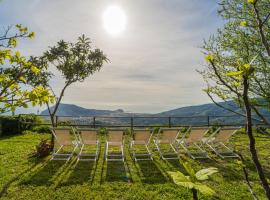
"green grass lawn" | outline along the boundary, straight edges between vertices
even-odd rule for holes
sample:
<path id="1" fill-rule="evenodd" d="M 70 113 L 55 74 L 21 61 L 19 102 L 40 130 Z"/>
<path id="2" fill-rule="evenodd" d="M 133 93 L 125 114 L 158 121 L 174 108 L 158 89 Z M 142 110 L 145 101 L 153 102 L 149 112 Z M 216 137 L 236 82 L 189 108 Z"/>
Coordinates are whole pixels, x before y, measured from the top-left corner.
<path id="1" fill-rule="evenodd" d="M 156 150 L 154 153 L 154 161 L 140 161 L 136 163 L 133 161 L 126 145 L 125 153 L 126 155 L 126 162 L 105 162 L 103 158 L 104 152 L 104 142 L 102 142 L 101 155 L 97 163 L 91 162 L 76 162 L 75 158 L 67 163 L 63 161 L 49 161 L 50 157 L 43 159 L 30 158 L 29 155 L 35 150 L 35 146 L 41 138 L 48 138 L 50 135 L 29 134 L 0 138 L 0 199 L 64 199 L 160 199 L 164 200 L 171 199 L 191 199 L 191 192 L 184 188 L 175 185 L 166 172 L 179 170 L 184 172 L 183 168 L 178 160 L 165 161 L 160 160 Z M 235 159 L 222 160 L 211 154 L 212 160 L 202 161 L 194 161 L 181 154 L 181 160 L 186 160 L 190 161 L 196 170 L 211 166 L 219 168 L 219 173 L 214 175 L 210 180 L 205 183 L 210 186 L 216 191 L 215 197 L 210 197 L 199 195 L 200 199 L 252 199 L 244 180 L 242 171 L 238 169 Z M 243 134 L 234 135 L 233 141 L 237 150 L 241 151 L 245 158 L 251 181 L 255 191 L 260 199 L 265 199 L 263 190 L 259 183 L 258 177 L 250 159 L 248 151 L 248 138 Z M 259 155 L 268 178 L 270 178 L 270 138 L 262 135 L 256 136 Z"/>

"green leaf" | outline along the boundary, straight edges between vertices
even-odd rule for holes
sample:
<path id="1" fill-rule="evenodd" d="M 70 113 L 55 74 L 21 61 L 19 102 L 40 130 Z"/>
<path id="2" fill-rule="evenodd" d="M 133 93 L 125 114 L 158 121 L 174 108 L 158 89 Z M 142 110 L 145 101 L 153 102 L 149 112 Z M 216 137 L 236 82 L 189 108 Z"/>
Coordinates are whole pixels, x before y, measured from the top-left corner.
<path id="1" fill-rule="evenodd" d="M 182 173 L 178 171 L 176 172 L 168 172 L 168 173 L 173 179 L 175 183 L 178 182 L 183 182 L 190 181 L 189 178 Z"/>
<path id="2" fill-rule="evenodd" d="M 183 165 L 188 174 L 193 178 L 196 178 L 195 173 L 195 172 L 192 167 L 188 162 L 184 162 Z"/>
<path id="3" fill-rule="evenodd" d="M 211 196 L 215 194 L 215 191 L 206 185 L 200 183 L 196 183 L 194 186 L 194 188 L 198 190 L 200 192 L 205 195 Z"/>
<path id="4" fill-rule="evenodd" d="M 198 171 L 195 175 L 197 179 L 201 181 L 206 180 L 213 174 L 218 172 L 218 169 L 213 167 L 211 167 L 209 168 L 203 169 Z"/>
<path id="5" fill-rule="evenodd" d="M 193 182 L 189 181 L 185 182 L 177 182 L 176 184 L 183 187 L 190 189 L 191 189 L 195 188 L 195 184 Z"/>
<path id="6" fill-rule="evenodd" d="M 15 106 L 11 106 L 10 109 L 12 112 L 15 112 L 16 108 Z"/>

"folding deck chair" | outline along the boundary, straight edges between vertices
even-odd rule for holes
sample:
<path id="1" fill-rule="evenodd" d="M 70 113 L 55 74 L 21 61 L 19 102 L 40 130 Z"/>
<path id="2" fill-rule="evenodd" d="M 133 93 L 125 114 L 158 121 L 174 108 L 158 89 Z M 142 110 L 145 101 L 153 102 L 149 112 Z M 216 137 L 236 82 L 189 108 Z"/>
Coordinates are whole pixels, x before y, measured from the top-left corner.
<path id="1" fill-rule="evenodd" d="M 152 155 L 152 154 L 149 149 L 149 147 L 148 145 L 150 144 L 152 135 L 152 131 L 150 130 L 134 130 L 133 133 L 133 138 L 130 143 L 130 148 L 132 152 L 133 157 L 135 161 L 142 160 L 153 160 Z M 136 147 L 142 147 L 140 146 L 145 146 L 147 152 L 145 153 L 136 153 Z"/>
<path id="2" fill-rule="evenodd" d="M 72 157 L 74 153 L 78 146 L 78 140 L 76 136 L 73 131 L 74 130 L 69 129 L 59 128 L 55 128 L 51 130 L 53 135 L 55 139 L 55 143 L 53 152 L 51 160 L 64 160 L 69 161 Z M 72 147 L 72 151 L 67 153 L 63 152 L 61 154 L 61 151 L 65 151 L 65 147 L 66 149 L 68 147 Z M 56 148 L 56 142 L 59 146 L 59 148 Z"/>
<path id="3" fill-rule="evenodd" d="M 159 153 L 161 158 L 164 160 L 169 159 L 179 159 L 178 153 L 174 146 L 177 142 L 177 139 L 180 132 L 180 130 L 176 129 L 160 129 L 159 131 L 156 139 L 154 139 L 154 142 Z M 169 145 L 171 151 L 173 152 L 164 152 L 161 147 L 161 145 Z M 173 156 L 171 157 L 166 157 L 168 156 Z"/>
<path id="4" fill-rule="evenodd" d="M 225 144 L 229 142 L 230 138 L 238 131 L 238 129 L 226 128 L 222 129 L 220 129 L 220 130 L 212 134 L 209 138 L 204 141 L 204 143 L 214 151 L 216 155 L 220 156 L 222 159 L 227 158 L 238 158 L 239 156 L 230 148 L 226 145 Z M 224 150 L 225 148 L 225 151 L 222 151 L 222 149 Z"/>
<path id="5" fill-rule="evenodd" d="M 107 139 L 105 149 L 105 157 L 106 161 L 124 161 L 124 148 L 123 135 L 123 131 L 117 130 L 109 130 L 107 135 Z M 110 146 L 115 148 L 116 147 L 120 148 L 120 153 L 110 153 L 109 150 Z"/>
<path id="6" fill-rule="evenodd" d="M 97 130 L 89 129 L 80 129 L 78 130 L 79 134 L 80 146 L 80 151 L 77 157 L 78 157 L 78 161 L 95 161 L 98 159 L 100 150 L 100 143 L 97 136 Z M 95 153 L 83 153 L 84 148 L 88 146 L 89 147 L 95 146 L 96 150 Z"/>
<path id="7" fill-rule="evenodd" d="M 180 140 L 178 140 L 178 142 L 179 144 L 189 156 L 193 159 L 206 158 L 210 158 L 205 150 L 202 148 L 203 144 L 203 140 L 205 135 L 208 131 L 208 129 L 206 128 L 189 128 L 189 131 L 188 129 Z M 195 151 L 192 150 L 195 148 Z"/>

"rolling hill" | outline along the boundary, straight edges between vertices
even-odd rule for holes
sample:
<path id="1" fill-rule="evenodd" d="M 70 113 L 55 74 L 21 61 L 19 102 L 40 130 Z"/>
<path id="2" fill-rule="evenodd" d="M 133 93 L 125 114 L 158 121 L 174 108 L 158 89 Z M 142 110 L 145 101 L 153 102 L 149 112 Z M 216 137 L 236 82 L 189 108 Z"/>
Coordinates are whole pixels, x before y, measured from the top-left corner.
<path id="1" fill-rule="evenodd" d="M 126 125 L 130 124 L 130 118 L 124 118 L 127 117 L 134 117 L 133 122 L 134 125 L 155 125 L 160 124 L 165 125 L 169 123 L 167 117 L 171 117 L 170 121 L 173 126 L 178 124 L 185 125 L 204 125 L 209 123 L 213 125 L 214 124 L 232 124 L 236 125 L 244 123 L 244 117 L 239 116 L 232 113 L 212 103 L 200 105 L 183 107 L 159 113 L 154 114 L 140 113 L 128 113 L 121 109 L 115 110 L 105 110 L 89 109 L 81 107 L 76 105 L 70 104 L 60 104 L 59 109 L 57 113 L 58 116 L 70 116 L 72 118 L 77 120 L 76 122 L 80 121 L 84 123 L 92 123 L 91 119 L 94 115 L 98 124 L 115 125 Z M 225 107 L 229 106 L 234 110 L 238 112 L 242 112 L 241 110 L 233 101 L 220 103 Z M 265 110 L 261 110 L 264 116 L 270 120 L 270 112 Z M 44 110 L 41 114 L 44 115 L 48 115 L 48 110 Z M 258 123 L 259 121 L 255 119 L 259 119 L 255 116 L 254 116 L 254 123 Z"/>

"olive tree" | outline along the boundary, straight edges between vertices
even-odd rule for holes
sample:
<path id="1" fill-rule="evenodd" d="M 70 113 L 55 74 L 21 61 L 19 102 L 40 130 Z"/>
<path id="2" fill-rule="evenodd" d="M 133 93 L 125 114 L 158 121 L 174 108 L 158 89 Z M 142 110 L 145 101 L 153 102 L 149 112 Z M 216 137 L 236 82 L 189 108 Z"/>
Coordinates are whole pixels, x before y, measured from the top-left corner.
<path id="1" fill-rule="evenodd" d="M 59 95 L 57 95 L 52 86 L 48 83 L 48 88 L 53 92 L 55 99 L 55 103 L 51 108 L 48 102 L 47 105 L 48 111 L 50 115 L 52 126 L 56 126 L 55 117 L 59 106 L 66 90 L 71 84 L 78 82 L 82 82 L 88 77 L 96 72 L 100 70 L 104 63 L 108 61 L 107 57 L 100 49 L 96 48 L 92 48 L 90 41 L 91 40 L 83 35 L 79 37 L 75 43 L 67 42 L 62 40 L 58 42 L 55 46 L 49 48 L 40 59 L 42 60 L 46 60 L 46 62 L 41 63 L 42 65 L 53 66 L 59 71 L 64 79 L 65 83 L 61 90 Z"/>

